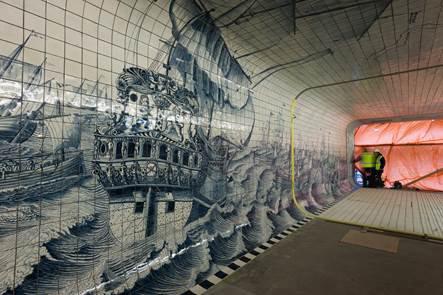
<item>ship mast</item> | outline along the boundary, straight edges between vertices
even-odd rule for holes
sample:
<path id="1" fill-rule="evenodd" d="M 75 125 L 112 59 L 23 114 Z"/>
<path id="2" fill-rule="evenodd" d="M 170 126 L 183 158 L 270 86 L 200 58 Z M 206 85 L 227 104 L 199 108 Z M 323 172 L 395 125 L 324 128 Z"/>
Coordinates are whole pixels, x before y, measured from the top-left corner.
<path id="1" fill-rule="evenodd" d="M 37 117 L 40 112 L 40 110 L 44 107 L 45 103 L 44 101 L 43 101 L 37 110 L 34 111 L 21 122 L 23 124 L 19 131 L 16 135 L 11 142 L 11 143 L 15 143 L 24 141 L 28 139 L 34 132 L 36 127 L 36 123 L 34 121 Z"/>
<path id="2" fill-rule="evenodd" d="M 34 69 L 32 77 L 30 81 L 26 83 L 25 89 L 27 90 L 31 87 L 35 80 L 36 80 L 37 76 L 41 79 L 41 76 L 42 70 L 46 62 L 47 58 L 45 57 L 42 63 L 35 69 Z"/>
<path id="3" fill-rule="evenodd" d="M 9 55 L 9 59 L 8 60 L 0 69 L 0 79 L 2 79 L 7 70 L 11 67 L 13 63 L 17 58 L 20 54 L 27 43 L 30 39 L 30 37 L 34 35 L 34 31 L 31 31 L 31 33 L 29 35 L 22 44 L 21 44 Z"/>
<path id="4" fill-rule="evenodd" d="M 265 129 L 263 133 L 263 145 L 264 143 L 266 147 L 269 147 L 269 141 L 271 125 L 271 118 L 273 115 L 273 113 L 271 111 L 269 114 L 269 118 L 265 127 Z"/>
<path id="5" fill-rule="evenodd" d="M 101 75 L 96 81 L 91 91 L 90 90 L 91 95 L 95 95 L 94 94 L 97 90 L 99 85 L 99 81 L 101 77 Z"/>

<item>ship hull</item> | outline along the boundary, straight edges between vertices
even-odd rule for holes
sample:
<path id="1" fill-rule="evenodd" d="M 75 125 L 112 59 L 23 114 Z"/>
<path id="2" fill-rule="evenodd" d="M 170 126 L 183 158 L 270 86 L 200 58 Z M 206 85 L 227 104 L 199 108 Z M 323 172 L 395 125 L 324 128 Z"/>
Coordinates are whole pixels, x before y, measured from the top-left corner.
<path id="1" fill-rule="evenodd" d="M 78 152 L 78 154 L 56 165 L 51 165 L 41 168 L 43 169 L 38 168 L 28 171 L 24 171 L 0 174 L 0 193 L 16 190 L 26 190 L 39 185 L 56 181 L 68 177 L 81 174 L 82 154 Z"/>

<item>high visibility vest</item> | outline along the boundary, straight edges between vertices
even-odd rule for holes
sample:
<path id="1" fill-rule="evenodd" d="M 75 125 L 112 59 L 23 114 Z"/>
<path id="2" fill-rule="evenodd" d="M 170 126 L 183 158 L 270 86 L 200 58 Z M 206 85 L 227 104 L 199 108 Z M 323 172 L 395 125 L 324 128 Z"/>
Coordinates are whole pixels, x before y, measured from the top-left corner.
<path id="1" fill-rule="evenodd" d="M 379 154 L 376 159 L 376 163 L 375 166 L 376 170 L 380 170 L 381 168 L 381 159 L 384 157 L 380 154 Z"/>
<path id="2" fill-rule="evenodd" d="M 376 167 L 376 156 L 374 152 L 363 152 L 361 155 L 361 166 L 364 168 L 372 168 Z"/>

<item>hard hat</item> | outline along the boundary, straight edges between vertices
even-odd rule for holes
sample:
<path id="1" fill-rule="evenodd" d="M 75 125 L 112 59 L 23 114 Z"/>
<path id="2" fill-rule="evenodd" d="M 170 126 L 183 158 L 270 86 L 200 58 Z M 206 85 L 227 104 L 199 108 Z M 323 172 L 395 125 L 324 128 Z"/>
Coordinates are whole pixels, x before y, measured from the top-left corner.
<path id="1" fill-rule="evenodd" d="M 376 153 L 380 153 L 380 151 L 377 147 L 374 151 Z"/>

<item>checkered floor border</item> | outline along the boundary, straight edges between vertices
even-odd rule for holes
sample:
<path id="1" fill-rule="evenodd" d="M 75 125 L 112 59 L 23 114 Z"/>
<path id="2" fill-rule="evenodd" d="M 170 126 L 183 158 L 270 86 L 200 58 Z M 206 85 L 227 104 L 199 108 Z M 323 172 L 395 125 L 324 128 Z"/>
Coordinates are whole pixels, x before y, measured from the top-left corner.
<path id="1" fill-rule="evenodd" d="M 182 295 L 199 295 L 205 293 L 208 289 L 222 281 L 222 280 L 236 271 L 254 259 L 259 255 L 288 236 L 292 233 L 296 231 L 300 228 L 307 223 L 313 219 L 309 217 L 307 217 L 302 220 L 298 222 L 272 238 L 266 242 L 247 253 L 240 257 L 230 264 L 226 266 L 220 266 L 219 268 L 220 270 L 214 274 L 210 276 L 205 280 L 196 285 L 186 292 L 182 293 Z"/>
<path id="2" fill-rule="evenodd" d="M 319 215 L 320 215 L 336 204 L 339 200 L 336 200 L 328 204 L 323 207 L 318 209 L 314 212 L 311 213 L 318 216 Z"/>

